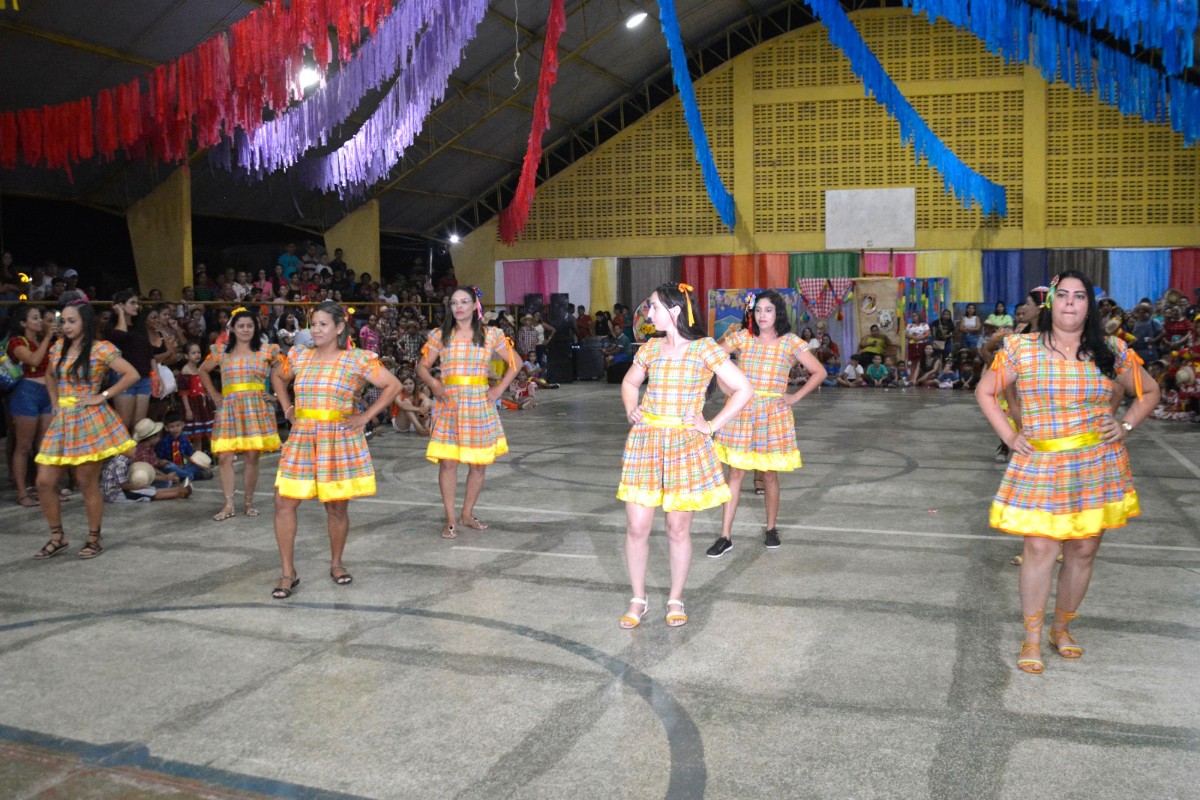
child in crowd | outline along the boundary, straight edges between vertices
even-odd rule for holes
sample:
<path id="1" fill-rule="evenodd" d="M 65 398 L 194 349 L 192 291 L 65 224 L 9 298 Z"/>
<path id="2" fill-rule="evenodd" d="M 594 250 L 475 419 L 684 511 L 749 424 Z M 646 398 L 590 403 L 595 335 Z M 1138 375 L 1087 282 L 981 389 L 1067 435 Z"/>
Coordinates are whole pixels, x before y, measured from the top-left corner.
<path id="1" fill-rule="evenodd" d="M 183 410 L 184 432 L 190 442 L 204 452 L 210 452 L 215 407 L 203 385 L 199 375 L 199 367 L 202 361 L 202 351 L 198 342 L 189 342 L 184 349 L 185 362 L 180 371 L 179 396 Z"/>
<path id="2" fill-rule="evenodd" d="M 911 376 L 908 365 L 906 361 L 901 360 L 898 364 L 893 364 L 895 384 L 902 388 L 907 388 L 912 385 Z M 888 362 L 893 361 L 889 356 Z"/>
<path id="3" fill-rule="evenodd" d="M 530 378 L 528 371 L 522 366 L 513 382 L 503 396 L 505 407 L 514 410 L 524 410 L 536 407 L 536 401 L 534 396 L 538 387 Z"/>
<path id="4" fill-rule="evenodd" d="M 527 371 L 532 382 L 542 389 L 556 389 L 560 388 L 559 384 L 547 382 L 542 376 L 543 369 L 537 359 L 535 350 L 529 350 L 525 355 L 525 360 L 521 367 Z"/>
<path id="5" fill-rule="evenodd" d="M 953 389 L 959 380 L 959 374 L 951 360 L 947 359 L 940 372 L 937 377 L 937 386 L 941 389 Z"/>
<path id="6" fill-rule="evenodd" d="M 410 374 L 400 375 L 401 390 L 391 409 L 393 427 L 398 431 L 407 432 L 413 430 L 422 435 L 429 435 L 428 427 L 432 404 L 428 396 L 422 391 L 418 391 L 414 377 Z"/>
<path id="7" fill-rule="evenodd" d="M 861 387 L 865 385 L 864 380 L 864 371 L 859 362 L 859 355 L 850 355 L 848 363 L 846 367 L 837 377 L 837 385 L 847 387 Z"/>
<path id="8" fill-rule="evenodd" d="M 117 454 L 104 461 L 100 477 L 100 486 L 105 502 L 113 504 L 156 501 L 189 498 L 192 492 L 190 484 L 185 482 L 182 486 L 171 488 L 156 488 L 158 483 L 165 483 L 168 476 L 155 470 L 155 483 L 148 486 L 137 487 L 131 481 L 131 469 L 133 463 L 129 457 L 123 454 Z"/>
<path id="9" fill-rule="evenodd" d="M 195 451 L 184 431 L 185 425 L 179 412 L 168 412 L 163 419 L 164 430 L 155 447 L 155 454 L 161 462 L 165 462 L 161 468 L 165 472 L 173 474 L 182 479 L 187 478 L 191 480 L 208 480 L 213 477 L 210 471 L 199 466 L 190 460 Z"/>
<path id="10" fill-rule="evenodd" d="M 974 390 L 978 382 L 980 377 L 975 368 L 973 355 L 966 354 L 960 361 L 958 371 L 958 379 L 955 383 L 954 388 L 970 390 Z"/>
<path id="11" fill-rule="evenodd" d="M 826 360 L 825 365 L 827 376 L 822 382 L 822 387 L 833 387 L 838 385 L 838 379 L 840 376 L 841 368 L 836 355 L 830 354 Z"/>
<path id="12" fill-rule="evenodd" d="M 891 369 L 885 365 L 881 356 L 877 354 L 872 357 L 870 365 L 866 368 L 864 379 L 866 385 L 877 388 L 882 387 L 888 387 L 894 384 L 894 378 Z"/>

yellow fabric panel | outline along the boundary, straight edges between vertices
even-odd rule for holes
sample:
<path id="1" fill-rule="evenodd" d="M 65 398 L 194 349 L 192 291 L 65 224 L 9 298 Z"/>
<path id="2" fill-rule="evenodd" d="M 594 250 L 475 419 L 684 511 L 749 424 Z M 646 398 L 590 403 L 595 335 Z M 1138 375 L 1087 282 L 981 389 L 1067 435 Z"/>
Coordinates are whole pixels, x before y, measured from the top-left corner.
<path id="1" fill-rule="evenodd" d="M 367 271 L 377 281 L 380 277 L 380 241 L 379 208 L 377 201 L 371 200 L 348 215 L 327 231 L 325 237 L 325 246 L 332 260 L 335 248 L 343 248 L 345 262 L 357 275 Z"/>
<path id="2" fill-rule="evenodd" d="M 591 285 L 591 312 L 593 316 L 597 310 L 610 310 L 616 299 L 617 269 L 617 258 L 596 258 L 592 260 Z"/>
<path id="3" fill-rule="evenodd" d="M 132 246 L 140 291 L 144 296 L 152 289 L 159 289 L 165 298 L 177 298 L 181 296 L 183 287 L 191 283 L 192 265 L 192 231 L 190 171 L 186 165 L 176 170 L 149 194 L 132 205 L 125 214 Z"/>
<path id="4" fill-rule="evenodd" d="M 915 277 L 924 278 L 945 277 L 950 279 L 951 302 L 980 302 L 984 296 L 982 276 L 982 252 L 978 250 L 918 251 L 915 262 Z"/>

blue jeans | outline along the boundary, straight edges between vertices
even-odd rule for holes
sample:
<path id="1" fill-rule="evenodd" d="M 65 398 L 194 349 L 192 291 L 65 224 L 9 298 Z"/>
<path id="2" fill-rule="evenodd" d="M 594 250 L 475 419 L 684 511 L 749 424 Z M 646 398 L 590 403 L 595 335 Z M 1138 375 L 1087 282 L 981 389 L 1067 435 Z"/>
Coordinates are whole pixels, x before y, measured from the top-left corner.
<path id="1" fill-rule="evenodd" d="M 163 472 L 176 475 L 181 479 L 188 478 L 193 481 L 202 479 L 198 477 L 202 472 L 201 468 L 194 464 L 189 463 L 182 466 L 171 464 L 165 465 L 162 469 Z"/>

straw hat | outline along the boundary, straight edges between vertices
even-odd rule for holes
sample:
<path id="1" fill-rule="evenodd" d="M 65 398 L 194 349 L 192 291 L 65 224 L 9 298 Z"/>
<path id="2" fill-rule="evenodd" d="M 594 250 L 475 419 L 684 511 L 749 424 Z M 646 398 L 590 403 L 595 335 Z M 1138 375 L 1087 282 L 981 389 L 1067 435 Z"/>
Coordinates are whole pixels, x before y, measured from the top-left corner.
<path id="1" fill-rule="evenodd" d="M 1177 385 L 1184 386 L 1193 384 L 1196 380 L 1195 370 L 1190 366 L 1186 365 L 1181 367 L 1176 371 L 1175 378 Z"/>
<path id="2" fill-rule="evenodd" d="M 208 454 L 201 451 L 195 451 L 189 459 L 194 465 L 206 470 L 212 467 L 212 459 Z"/>
<path id="3" fill-rule="evenodd" d="M 162 422 L 155 422 L 147 418 L 139 421 L 135 426 L 133 432 L 133 438 L 138 442 L 143 441 L 161 432 L 164 426 Z"/>
<path id="4" fill-rule="evenodd" d="M 153 482 L 155 475 L 154 467 L 150 464 L 146 462 L 135 462 L 130 466 L 129 484 L 137 489 L 145 488 Z"/>
<path id="5" fill-rule="evenodd" d="M 1121 319 L 1113 317 L 1106 321 L 1104 327 L 1106 334 L 1113 335 L 1117 333 L 1121 325 Z"/>

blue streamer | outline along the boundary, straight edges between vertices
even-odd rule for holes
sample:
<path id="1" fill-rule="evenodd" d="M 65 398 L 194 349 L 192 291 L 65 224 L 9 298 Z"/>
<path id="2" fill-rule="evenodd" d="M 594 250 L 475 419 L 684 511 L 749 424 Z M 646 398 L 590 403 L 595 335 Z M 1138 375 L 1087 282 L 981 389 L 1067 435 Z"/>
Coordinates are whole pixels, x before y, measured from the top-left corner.
<path id="1" fill-rule="evenodd" d="M 661 26 L 671 58 L 674 84 L 679 91 L 687 126 L 709 198 L 725 226 L 732 230 L 736 222 L 736 212 L 733 198 L 724 186 L 716 167 L 703 125 L 687 63 L 673 0 L 659 0 Z"/>
<path id="2" fill-rule="evenodd" d="M 917 159 L 923 158 L 943 176 L 943 190 L 956 196 L 965 208 L 975 202 L 979 204 L 984 214 L 1006 215 L 1006 192 L 1003 186 L 994 183 L 966 165 L 937 137 L 904 96 L 863 39 L 837 0 L 805 0 L 815 15 L 828 29 L 830 41 L 846 56 L 854 73 L 860 78 L 868 91 L 898 122 L 903 142 L 913 145 Z"/>
<path id="3" fill-rule="evenodd" d="M 1194 39 L 1200 17 L 1196 0 L 1073 0 L 1071 6 L 1081 20 L 1110 32 L 1129 43 L 1161 50 L 1164 72 L 1175 77 L 1194 65 Z M 1068 0 L 1045 0 L 1056 11 L 1068 12 Z"/>
<path id="4" fill-rule="evenodd" d="M 925 13 L 931 22 L 942 18 L 978 36 L 991 51 L 1012 62 L 1033 64 L 1048 82 L 1063 81 L 1073 88 L 1088 93 L 1095 91 L 1102 102 L 1117 108 L 1123 114 L 1154 123 L 1166 123 L 1183 135 L 1185 147 L 1200 143 L 1200 94 L 1195 86 L 1169 74 L 1182 63 L 1191 63 L 1192 33 L 1175 49 L 1180 61 L 1167 65 L 1167 48 L 1163 49 L 1165 71 L 1144 63 L 1069 26 L 1054 17 L 1017 0 L 903 0 L 916 13 Z M 1128 3 L 1092 0 L 1078 0 L 1081 16 L 1088 5 L 1097 24 L 1120 18 L 1142 19 L 1151 5 L 1158 14 L 1155 24 L 1169 37 L 1180 38 L 1185 30 L 1195 31 L 1197 10 L 1195 0 L 1132 0 Z M 1121 31 L 1147 32 L 1145 28 L 1122 22 Z M 1135 37 L 1131 41 L 1150 43 L 1150 39 Z M 1052 5 L 1064 4 L 1066 0 L 1049 0 Z M 1032 50 L 1024 42 L 1032 38 Z"/>

